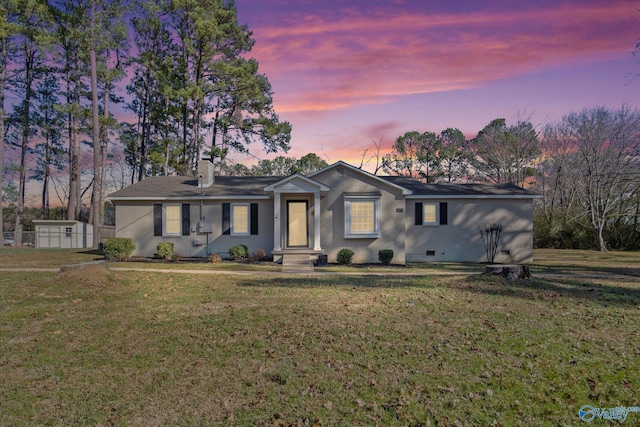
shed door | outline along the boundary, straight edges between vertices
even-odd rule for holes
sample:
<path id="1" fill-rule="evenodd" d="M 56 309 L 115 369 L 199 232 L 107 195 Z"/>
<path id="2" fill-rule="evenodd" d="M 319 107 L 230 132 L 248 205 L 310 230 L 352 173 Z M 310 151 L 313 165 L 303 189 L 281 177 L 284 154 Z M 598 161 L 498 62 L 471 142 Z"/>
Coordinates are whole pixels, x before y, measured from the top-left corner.
<path id="1" fill-rule="evenodd" d="M 38 239 L 39 247 L 44 248 L 60 248 L 60 227 L 52 226 L 40 226 L 38 233 Z"/>

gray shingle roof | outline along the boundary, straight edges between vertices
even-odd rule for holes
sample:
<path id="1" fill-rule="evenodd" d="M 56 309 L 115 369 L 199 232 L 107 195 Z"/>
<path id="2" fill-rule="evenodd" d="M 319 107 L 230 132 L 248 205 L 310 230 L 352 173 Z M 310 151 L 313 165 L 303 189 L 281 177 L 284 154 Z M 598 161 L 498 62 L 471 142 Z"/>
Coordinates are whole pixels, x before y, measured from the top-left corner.
<path id="1" fill-rule="evenodd" d="M 413 196 L 444 196 L 448 197 L 489 196 L 506 196 L 535 197 L 537 194 L 512 184 L 488 184 L 480 183 L 458 184 L 426 184 L 414 178 L 395 176 L 378 176 L 378 178 L 411 191 Z M 151 177 L 108 195 L 112 199 L 165 199 L 196 198 L 200 197 L 200 188 L 196 179 L 189 177 L 162 176 L 164 177 Z M 285 178 L 278 176 L 217 176 L 213 185 L 203 189 L 205 197 L 265 197 L 264 188 Z"/>
<path id="2" fill-rule="evenodd" d="M 524 196 L 535 197 L 536 194 L 513 184 L 461 183 L 452 184 L 446 183 L 430 184 L 426 184 L 414 178 L 398 176 L 381 176 L 382 179 L 408 189 L 411 190 L 414 196 L 422 195 L 427 196 L 447 196 L 451 197 L 460 196 Z"/>
<path id="3" fill-rule="evenodd" d="M 163 177 L 150 177 L 123 189 L 110 194 L 108 198 L 115 199 L 124 198 L 128 199 L 175 198 L 191 198 L 200 196 L 200 189 L 197 179 L 190 177 L 161 176 Z M 204 195 L 208 197 L 259 196 L 265 196 L 264 187 L 282 179 L 282 177 L 248 176 L 217 176 L 213 185 L 203 188 Z"/>

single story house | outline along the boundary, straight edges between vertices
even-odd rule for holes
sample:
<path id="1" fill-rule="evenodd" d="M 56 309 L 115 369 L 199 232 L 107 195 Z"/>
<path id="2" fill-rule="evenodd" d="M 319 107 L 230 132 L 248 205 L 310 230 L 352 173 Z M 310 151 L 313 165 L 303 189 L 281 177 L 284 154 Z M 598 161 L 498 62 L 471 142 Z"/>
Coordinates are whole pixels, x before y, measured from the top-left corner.
<path id="1" fill-rule="evenodd" d="M 61 248 L 65 249 L 78 248 L 91 248 L 93 245 L 93 228 L 86 223 L 73 220 L 34 220 L 35 230 L 35 248 Z"/>
<path id="2" fill-rule="evenodd" d="M 503 227 L 495 263 L 523 263 L 531 260 L 533 252 L 533 205 L 534 193 L 511 184 L 427 184 L 412 178 L 397 176 L 377 176 L 341 161 L 307 175 L 295 174 L 287 177 L 253 176 L 215 176 L 211 161 L 203 160 L 199 162 L 198 177 L 151 177 L 109 195 L 116 209 L 116 237 L 130 237 L 136 244 L 134 255 L 152 257 L 159 242 L 173 242 L 175 252 L 184 257 L 205 257 L 213 253 L 227 253 L 231 246 L 244 243 L 251 253 L 261 248 L 276 261 L 301 255 L 310 259 L 323 255 L 334 263 L 341 248 L 349 248 L 355 252 L 353 263 L 378 262 L 378 250 L 391 248 L 394 252 L 393 263 L 426 261 L 486 262 L 486 253 L 480 231 L 487 223 L 501 223 Z"/>

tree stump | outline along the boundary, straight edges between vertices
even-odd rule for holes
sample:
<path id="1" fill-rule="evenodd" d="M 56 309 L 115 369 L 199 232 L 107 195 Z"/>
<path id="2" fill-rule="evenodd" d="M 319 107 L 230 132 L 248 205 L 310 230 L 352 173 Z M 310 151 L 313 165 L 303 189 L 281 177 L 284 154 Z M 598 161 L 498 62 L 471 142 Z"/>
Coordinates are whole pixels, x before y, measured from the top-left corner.
<path id="1" fill-rule="evenodd" d="M 515 281 L 521 278 L 529 278 L 531 275 L 530 271 L 530 267 L 525 265 L 486 265 L 484 275 L 500 275 L 506 279 L 511 282 Z"/>

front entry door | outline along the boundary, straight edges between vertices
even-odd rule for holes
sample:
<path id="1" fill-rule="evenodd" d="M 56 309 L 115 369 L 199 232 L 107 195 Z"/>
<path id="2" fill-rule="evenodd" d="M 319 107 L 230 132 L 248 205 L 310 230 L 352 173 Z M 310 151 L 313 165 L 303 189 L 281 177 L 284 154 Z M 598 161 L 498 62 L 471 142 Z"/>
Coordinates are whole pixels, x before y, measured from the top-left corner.
<path id="1" fill-rule="evenodd" d="M 308 225 L 307 221 L 308 201 L 287 201 L 287 247 L 308 247 Z"/>

